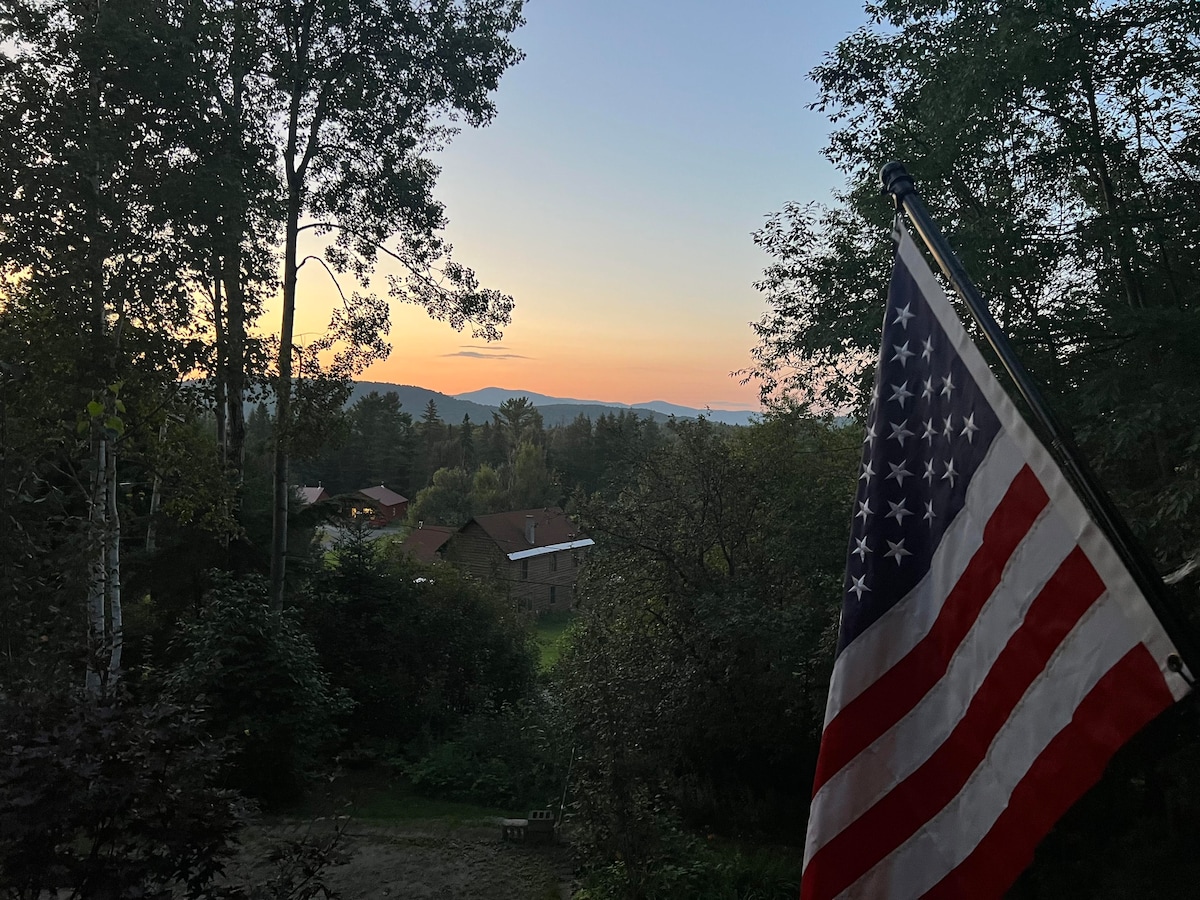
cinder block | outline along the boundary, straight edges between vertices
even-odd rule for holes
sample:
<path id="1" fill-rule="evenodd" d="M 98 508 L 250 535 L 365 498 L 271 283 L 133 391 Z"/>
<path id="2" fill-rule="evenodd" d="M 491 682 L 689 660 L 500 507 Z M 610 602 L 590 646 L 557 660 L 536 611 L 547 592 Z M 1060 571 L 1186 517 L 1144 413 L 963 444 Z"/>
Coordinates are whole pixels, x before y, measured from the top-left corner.
<path id="1" fill-rule="evenodd" d="M 526 840 L 527 830 L 529 823 L 527 819 L 502 819 L 501 826 L 502 840 L 509 841 L 518 841 L 523 842 Z"/>
<path id="2" fill-rule="evenodd" d="M 555 818 L 552 810 L 535 810 L 530 812 L 527 820 L 527 833 L 530 839 L 553 841 L 555 836 Z"/>

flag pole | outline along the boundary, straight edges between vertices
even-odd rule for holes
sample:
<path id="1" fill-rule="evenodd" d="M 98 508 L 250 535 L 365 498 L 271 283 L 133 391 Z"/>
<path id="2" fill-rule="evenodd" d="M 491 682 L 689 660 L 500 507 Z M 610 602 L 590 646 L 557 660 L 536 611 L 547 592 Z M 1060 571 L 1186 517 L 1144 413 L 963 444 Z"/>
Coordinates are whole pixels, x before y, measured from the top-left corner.
<path id="1" fill-rule="evenodd" d="M 897 209 L 905 211 L 941 270 L 962 298 L 1049 440 L 1051 452 L 1126 566 L 1180 654 L 1167 662 L 1173 671 L 1182 672 L 1182 664 L 1186 664 L 1185 678 L 1190 682 L 1200 670 L 1200 655 L 1195 634 L 1167 596 L 1161 577 L 1124 519 L 1077 451 L 1068 435 L 1045 402 L 1040 391 L 1015 353 L 983 298 L 932 218 L 915 188 L 914 181 L 902 163 L 893 161 L 881 169 L 882 193 L 891 195 Z"/>

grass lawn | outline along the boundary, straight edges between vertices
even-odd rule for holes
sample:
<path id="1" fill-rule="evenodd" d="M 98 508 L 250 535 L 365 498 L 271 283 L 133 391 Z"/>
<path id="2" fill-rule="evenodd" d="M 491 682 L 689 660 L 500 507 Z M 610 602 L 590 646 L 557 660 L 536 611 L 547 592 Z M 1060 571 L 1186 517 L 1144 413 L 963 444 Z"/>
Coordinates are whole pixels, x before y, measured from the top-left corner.
<path id="1" fill-rule="evenodd" d="M 465 803 L 427 798 L 414 794 L 404 779 L 382 769 L 369 769 L 345 774 L 335 779 L 323 788 L 312 792 L 302 800 L 282 811 L 287 817 L 306 818 L 335 815 L 349 815 L 356 819 L 390 821 L 405 821 L 437 819 L 450 824 L 462 824 L 526 814 L 520 811 L 498 809 Z"/>
<path id="2" fill-rule="evenodd" d="M 535 637 L 540 653 L 540 665 L 543 670 L 549 670 L 559 658 L 563 634 L 574 620 L 575 612 L 564 610 L 544 614 L 538 618 L 534 626 Z"/>
<path id="3" fill-rule="evenodd" d="M 463 823 L 518 815 L 517 811 L 501 810 L 464 803 L 426 798 L 409 793 L 402 786 L 383 790 L 367 798 L 354 812 L 358 818 L 397 821 L 427 819 L 437 819 L 452 823 Z"/>

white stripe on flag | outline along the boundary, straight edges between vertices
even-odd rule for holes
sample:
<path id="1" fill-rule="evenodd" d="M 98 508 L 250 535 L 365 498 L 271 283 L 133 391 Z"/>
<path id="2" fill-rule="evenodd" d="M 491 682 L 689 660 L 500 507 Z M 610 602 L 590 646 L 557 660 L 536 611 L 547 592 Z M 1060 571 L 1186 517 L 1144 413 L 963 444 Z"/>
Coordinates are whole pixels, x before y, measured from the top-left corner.
<path id="1" fill-rule="evenodd" d="M 1106 592 L 1070 634 L 993 741 L 986 758 L 960 793 L 920 830 L 840 895 L 841 900 L 855 898 L 901 900 L 920 897 L 967 857 L 996 821 L 1018 782 L 1058 732 L 1068 724 L 1081 700 L 1096 684 L 1138 641 L 1128 631 L 1120 605 Z"/>
<path id="2" fill-rule="evenodd" d="M 953 656 L 946 674 L 912 711 L 829 780 L 814 797 L 811 813 L 828 823 L 828 830 L 809 836 L 806 859 L 922 765 L 953 730 L 1009 640 L 1019 628 L 1032 601 L 1076 544 L 1062 519 L 1052 512 L 1045 514 L 1024 539 L 1008 563 L 1008 572 Z"/>

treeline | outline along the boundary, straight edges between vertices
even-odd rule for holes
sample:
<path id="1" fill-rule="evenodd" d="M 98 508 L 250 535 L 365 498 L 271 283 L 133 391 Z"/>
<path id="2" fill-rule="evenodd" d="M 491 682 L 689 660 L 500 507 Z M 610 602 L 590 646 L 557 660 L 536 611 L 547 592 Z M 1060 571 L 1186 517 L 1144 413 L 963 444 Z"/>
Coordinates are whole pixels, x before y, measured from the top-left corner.
<path id="1" fill-rule="evenodd" d="M 671 431 L 630 410 L 618 410 L 592 419 L 582 414 L 568 424 L 545 428 L 541 414 L 525 397 L 505 401 L 490 419 L 477 424 L 466 417 L 459 423 L 442 422 L 432 398 L 417 419 L 401 408 L 396 394 L 371 392 L 357 400 L 342 417 L 330 413 L 335 433 L 317 456 L 299 461 L 296 470 L 302 483 L 325 486 L 333 495 L 383 483 L 410 498 L 410 521 L 459 526 L 473 515 L 550 505 L 566 506 L 575 492 L 616 496 L 636 468 L 656 447 L 671 439 Z M 265 409 L 251 417 L 266 426 Z M 266 457 L 258 458 L 258 471 L 264 471 Z"/>

